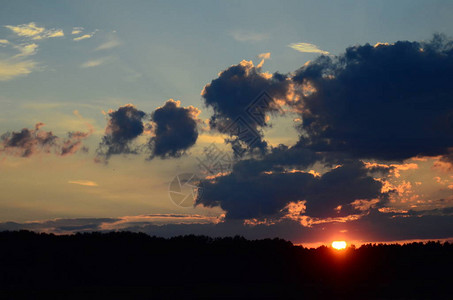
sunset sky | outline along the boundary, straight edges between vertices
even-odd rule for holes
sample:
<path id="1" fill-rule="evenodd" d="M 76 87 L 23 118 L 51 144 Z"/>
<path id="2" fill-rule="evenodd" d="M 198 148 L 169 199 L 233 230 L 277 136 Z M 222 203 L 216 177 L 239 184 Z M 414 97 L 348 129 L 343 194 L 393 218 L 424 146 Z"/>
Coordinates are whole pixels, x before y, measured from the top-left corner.
<path id="1" fill-rule="evenodd" d="M 25 229 L 58 233 L 98 230 L 130 230 L 165 236 L 194 233 L 220 236 L 240 234 L 248 238 L 281 237 L 297 243 L 326 243 L 332 240 L 365 241 L 386 241 L 453 238 L 453 2 L 448 1 L 36 1 L 1 1 L 0 17 L 0 230 Z M 190 185 L 181 192 L 190 194 L 189 204 L 176 205 L 174 176 L 195 175 L 201 188 L 194 200 Z"/>

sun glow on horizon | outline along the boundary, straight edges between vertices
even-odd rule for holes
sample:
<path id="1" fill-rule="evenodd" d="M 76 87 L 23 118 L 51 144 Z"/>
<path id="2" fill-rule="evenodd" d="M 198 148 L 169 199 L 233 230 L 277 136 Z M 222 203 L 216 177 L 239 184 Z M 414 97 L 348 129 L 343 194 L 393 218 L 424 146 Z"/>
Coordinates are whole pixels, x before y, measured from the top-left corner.
<path id="1" fill-rule="evenodd" d="M 333 246 L 331 247 L 337 250 L 342 250 L 346 248 L 347 244 L 345 241 L 333 241 L 331 245 Z"/>

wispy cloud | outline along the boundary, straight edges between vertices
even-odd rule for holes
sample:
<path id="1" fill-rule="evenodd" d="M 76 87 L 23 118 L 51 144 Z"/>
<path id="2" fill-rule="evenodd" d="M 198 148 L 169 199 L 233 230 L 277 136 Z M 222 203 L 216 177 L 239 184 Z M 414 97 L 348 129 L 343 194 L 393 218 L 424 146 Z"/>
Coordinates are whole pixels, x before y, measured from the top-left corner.
<path id="1" fill-rule="evenodd" d="M 38 27 L 34 22 L 30 22 L 32 23 L 14 26 L 12 25 L 6 25 L 5 27 L 11 30 L 20 36 L 29 37 L 33 38 L 38 36 L 44 32 L 46 28 L 42 27 Z"/>
<path id="2" fill-rule="evenodd" d="M 29 60 L 24 61 L 4 60 L 0 60 L 0 81 L 7 81 L 22 75 L 26 75 L 32 72 L 32 71 L 36 66 L 36 62 Z"/>
<path id="3" fill-rule="evenodd" d="M 84 39 L 88 39 L 92 37 L 94 35 L 92 34 L 86 34 L 84 35 L 83 35 L 79 37 L 73 38 L 74 41 L 79 41 Z"/>
<path id="4" fill-rule="evenodd" d="M 63 30 L 59 29 L 47 29 L 44 27 L 39 26 L 33 22 L 27 24 L 15 25 L 5 25 L 4 27 L 10 30 L 16 34 L 18 38 L 11 42 L 5 39 L 0 39 L 0 46 L 6 47 L 10 47 L 20 52 L 7 58 L 0 59 L 0 81 L 5 81 L 13 79 L 19 76 L 26 75 L 32 72 L 36 68 L 37 64 L 35 61 L 25 58 L 36 54 L 38 49 L 38 44 L 34 41 L 39 41 L 39 40 L 64 36 Z"/>
<path id="5" fill-rule="evenodd" d="M 249 31 L 250 32 L 242 31 L 235 31 L 230 33 L 231 36 L 236 40 L 242 42 L 257 42 L 265 40 L 269 38 L 269 35 L 265 33 L 260 33 Z"/>
<path id="6" fill-rule="evenodd" d="M 121 45 L 121 43 L 119 39 L 115 35 L 111 35 L 107 41 L 100 45 L 95 49 L 95 51 L 104 50 L 106 50 L 117 47 L 117 46 Z"/>
<path id="7" fill-rule="evenodd" d="M 71 34 L 75 35 L 78 34 L 82 33 L 82 32 L 84 28 L 82 27 L 73 27 Z"/>
<path id="8" fill-rule="evenodd" d="M 84 186 L 95 187 L 99 185 L 97 183 L 93 181 L 83 180 L 71 180 L 73 181 L 68 181 L 69 184 L 75 184 Z"/>
<path id="9" fill-rule="evenodd" d="M 97 29 L 93 31 L 93 32 L 85 34 L 81 36 L 73 38 L 74 41 L 78 41 L 91 38 L 95 35 L 94 34 L 98 31 Z M 81 31 L 77 30 L 74 31 L 73 29 L 73 34 L 77 34 L 83 32 L 80 30 Z M 74 33 L 75 32 L 77 33 Z"/>
<path id="10" fill-rule="evenodd" d="M 265 61 L 265 60 L 270 59 L 271 53 L 269 52 L 265 53 L 262 53 L 258 55 L 258 58 L 262 59 L 261 60 L 261 61 L 257 66 L 257 68 L 261 68 L 263 65 Z"/>
<path id="11" fill-rule="evenodd" d="M 258 55 L 258 58 L 265 59 L 270 59 L 271 53 L 269 52 L 265 53 L 262 53 Z"/>
<path id="12" fill-rule="evenodd" d="M 88 68 L 95 67 L 99 66 L 103 64 L 107 61 L 108 58 L 99 58 L 101 59 L 96 59 L 87 61 L 80 66 L 83 68 Z"/>
<path id="13" fill-rule="evenodd" d="M 15 33 L 19 36 L 32 39 L 33 40 L 38 40 L 46 38 L 61 37 L 65 36 L 63 30 L 59 29 L 45 29 L 45 27 L 40 27 L 33 22 L 27 24 L 15 25 L 17 26 L 11 25 L 4 26 L 9 29 Z"/>
<path id="14" fill-rule="evenodd" d="M 308 43 L 292 43 L 289 45 L 287 45 L 291 48 L 297 51 L 304 53 L 318 53 L 328 55 L 329 53 L 329 52 L 319 49 L 316 45 Z"/>
<path id="15" fill-rule="evenodd" d="M 37 52 L 38 46 L 38 45 L 34 43 L 30 43 L 32 44 L 20 45 L 14 46 L 20 53 L 14 56 L 16 57 L 25 56 L 29 56 L 33 55 Z"/>
<path id="16" fill-rule="evenodd" d="M 0 81 L 5 81 L 13 79 L 19 76 L 26 75 L 30 73 L 34 70 L 37 65 L 35 61 L 24 58 L 33 55 L 37 52 L 38 45 L 34 43 L 16 45 L 6 40 L 0 40 L 0 45 L 9 46 L 19 51 L 19 53 L 8 58 L 0 59 Z"/>
<path id="17" fill-rule="evenodd" d="M 64 36 L 64 32 L 60 29 L 59 30 L 55 30 L 49 31 L 48 32 L 44 37 L 45 38 L 62 37 Z"/>

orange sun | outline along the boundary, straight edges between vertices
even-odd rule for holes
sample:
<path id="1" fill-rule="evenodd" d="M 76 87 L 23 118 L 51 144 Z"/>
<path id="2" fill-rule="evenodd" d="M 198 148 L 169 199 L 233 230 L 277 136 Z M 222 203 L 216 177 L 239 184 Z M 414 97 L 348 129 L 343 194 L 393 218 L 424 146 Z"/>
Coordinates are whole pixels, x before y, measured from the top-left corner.
<path id="1" fill-rule="evenodd" d="M 332 248 L 336 249 L 337 250 L 342 250 L 346 248 L 347 244 L 345 241 L 333 241 L 332 244 Z"/>

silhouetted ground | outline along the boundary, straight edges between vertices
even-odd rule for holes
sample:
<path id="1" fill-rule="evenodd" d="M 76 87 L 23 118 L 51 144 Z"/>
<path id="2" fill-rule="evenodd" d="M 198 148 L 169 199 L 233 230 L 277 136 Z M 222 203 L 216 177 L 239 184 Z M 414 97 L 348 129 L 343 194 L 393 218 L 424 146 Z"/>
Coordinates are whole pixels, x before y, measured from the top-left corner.
<path id="1" fill-rule="evenodd" d="M 394 298 L 451 299 L 453 245 L 448 243 L 415 243 L 404 245 L 365 245 L 357 249 L 351 248 L 339 251 L 324 247 L 310 250 L 280 239 L 270 239 L 250 241 L 241 237 L 212 239 L 204 236 L 184 236 L 168 239 L 152 237 L 145 234 L 125 232 L 111 233 L 90 233 L 58 236 L 21 231 L 17 232 L 0 232 L 0 297 L 16 299 L 20 297 L 47 298 L 121 298 L 125 299 L 146 298 L 252 298 L 345 299 Z"/>

